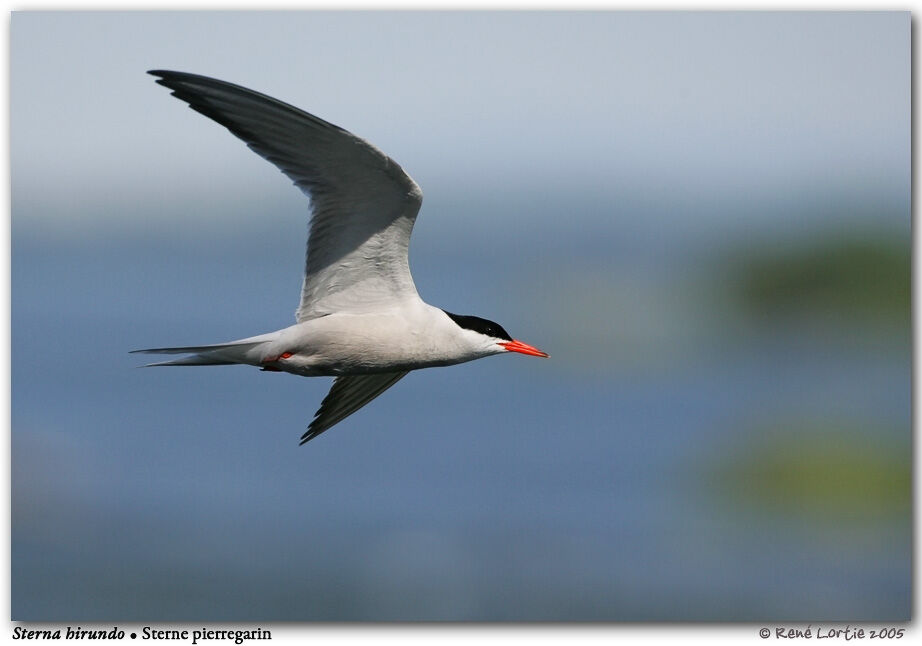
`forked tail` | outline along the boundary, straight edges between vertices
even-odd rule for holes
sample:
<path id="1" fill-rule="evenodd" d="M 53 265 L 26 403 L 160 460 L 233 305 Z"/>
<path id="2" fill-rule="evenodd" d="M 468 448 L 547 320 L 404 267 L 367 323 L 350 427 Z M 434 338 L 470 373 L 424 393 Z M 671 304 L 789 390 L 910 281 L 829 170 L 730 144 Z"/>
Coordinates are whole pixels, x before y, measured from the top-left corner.
<path id="1" fill-rule="evenodd" d="M 131 351 L 131 353 L 160 354 L 184 354 L 192 355 L 172 360 L 147 364 L 142 367 L 167 366 L 193 366 L 241 364 L 258 365 L 260 352 L 256 349 L 268 341 L 262 340 L 257 341 L 245 341 L 199 346 L 154 348 Z"/>

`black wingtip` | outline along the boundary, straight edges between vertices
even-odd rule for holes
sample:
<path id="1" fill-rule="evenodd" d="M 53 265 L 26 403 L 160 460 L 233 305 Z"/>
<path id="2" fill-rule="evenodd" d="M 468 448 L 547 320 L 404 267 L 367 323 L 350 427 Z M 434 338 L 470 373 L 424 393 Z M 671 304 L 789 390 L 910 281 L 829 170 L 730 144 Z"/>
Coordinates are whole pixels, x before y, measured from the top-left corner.
<path id="1" fill-rule="evenodd" d="M 158 76 L 162 78 L 171 77 L 180 77 L 184 76 L 189 77 L 195 77 L 200 75 L 191 74 L 191 73 L 175 71 L 171 70 L 159 69 L 154 69 L 146 71 L 146 73 L 154 76 Z"/>
<path id="2" fill-rule="evenodd" d="M 205 76 L 186 72 L 158 69 L 148 70 L 147 74 L 157 77 L 156 83 L 172 89 L 178 89 L 174 87 L 183 82 L 196 82 L 208 84 L 214 84 L 233 85 Z"/>
<path id="3" fill-rule="evenodd" d="M 173 95 L 177 96 L 179 82 L 185 77 L 194 76 L 186 73 L 178 72 L 167 70 L 148 70 L 146 73 L 156 77 L 156 83 L 169 89 L 174 90 Z"/>
<path id="4" fill-rule="evenodd" d="M 330 427 L 316 428 L 314 426 L 315 419 L 304 433 L 302 435 L 300 439 L 299 446 L 303 445 L 323 433 Z M 318 416 L 315 414 L 315 418 Z"/>
<path id="5" fill-rule="evenodd" d="M 159 83 L 163 83 L 163 81 L 169 77 L 174 77 L 181 76 L 183 73 L 167 70 L 157 69 L 149 70 L 145 73 L 159 78 L 157 82 Z"/>

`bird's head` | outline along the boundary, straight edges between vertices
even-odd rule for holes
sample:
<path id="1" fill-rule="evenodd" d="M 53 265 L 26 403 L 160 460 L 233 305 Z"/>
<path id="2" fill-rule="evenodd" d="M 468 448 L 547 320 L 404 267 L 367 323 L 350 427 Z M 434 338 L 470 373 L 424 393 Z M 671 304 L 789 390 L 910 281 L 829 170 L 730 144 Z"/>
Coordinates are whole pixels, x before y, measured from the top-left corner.
<path id="1" fill-rule="evenodd" d="M 448 311 L 444 312 L 464 331 L 471 341 L 484 356 L 506 352 L 515 352 L 545 358 L 550 356 L 546 353 L 523 342 L 512 338 L 501 325 L 489 320 L 474 316 L 452 314 Z"/>

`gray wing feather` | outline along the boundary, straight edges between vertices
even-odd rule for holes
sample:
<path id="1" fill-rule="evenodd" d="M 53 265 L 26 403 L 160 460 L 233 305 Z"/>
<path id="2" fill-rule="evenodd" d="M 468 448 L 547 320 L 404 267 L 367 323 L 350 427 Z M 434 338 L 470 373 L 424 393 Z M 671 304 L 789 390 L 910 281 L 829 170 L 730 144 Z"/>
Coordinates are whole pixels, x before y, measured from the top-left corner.
<path id="1" fill-rule="evenodd" d="M 304 444 L 356 411 L 384 392 L 409 372 L 386 373 L 352 376 L 343 376 L 336 378 L 330 391 L 323 401 L 308 429 L 302 436 L 299 444 Z"/>
<path id="2" fill-rule="evenodd" d="M 296 315 L 299 322 L 337 311 L 379 308 L 383 303 L 417 295 L 407 262 L 409 240 L 422 199 L 421 190 L 399 165 L 369 143 L 343 129 L 285 103 L 246 88 L 207 77 L 185 73 L 159 70 L 148 72 L 160 78 L 156 82 L 171 89 L 174 96 L 188 103 L 190 107 L 224 126 L 258 154 L 275 165 L 311 198 L 311 221 L 301 299 Z"/>

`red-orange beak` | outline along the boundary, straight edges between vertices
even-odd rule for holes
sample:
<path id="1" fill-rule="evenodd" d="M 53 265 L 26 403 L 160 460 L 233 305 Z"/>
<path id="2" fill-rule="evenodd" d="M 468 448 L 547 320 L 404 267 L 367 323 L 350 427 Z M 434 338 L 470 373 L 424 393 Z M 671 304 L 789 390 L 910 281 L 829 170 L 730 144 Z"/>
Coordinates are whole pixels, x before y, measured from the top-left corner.
<path id="1" fill-rule="evenodd" d="M 509 351 L 545 358 L 549 357 L 548 354 L 532 346 L 517 340 L 513 340 L 511 341 L 498 343 Z"/>

